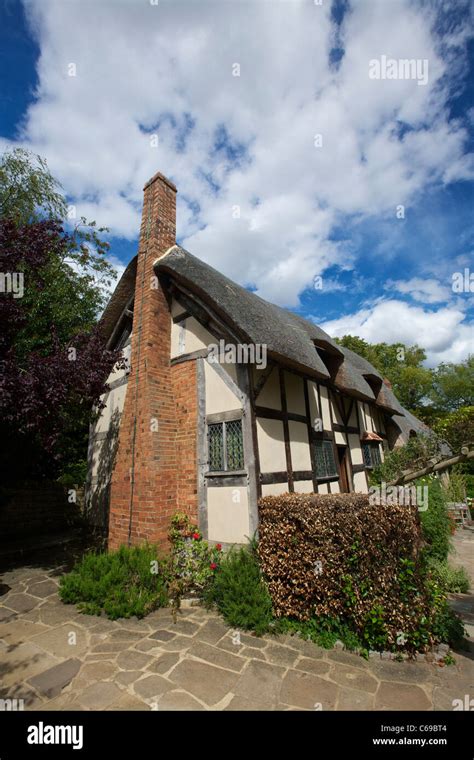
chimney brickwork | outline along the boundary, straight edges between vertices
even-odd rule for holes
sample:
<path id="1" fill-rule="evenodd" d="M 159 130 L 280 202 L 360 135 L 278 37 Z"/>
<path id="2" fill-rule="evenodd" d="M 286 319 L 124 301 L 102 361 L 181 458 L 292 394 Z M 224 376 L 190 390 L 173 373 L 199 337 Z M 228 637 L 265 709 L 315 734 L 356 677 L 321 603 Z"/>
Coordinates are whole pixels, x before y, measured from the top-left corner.
<path id="1" fill-rule="evenodd" d="M 152 264 L 176 243 L 176 187 L 159 172 L 145 186 L 137 266 L 129 380 L 120 425 L 118 446 L 111 483 L 109 525 L 109 549 L 116 549 L 121 545 L 134 545 L 148 541 L 166 548 L 170 519 L 176 511 L 188 512 L 195 520 L 197 515 L 197 465 L 196 461 L 197 393 L 194 361 L 170 366 L 171 323 L 170 310 L 162 284 L 156 277 Z"/>

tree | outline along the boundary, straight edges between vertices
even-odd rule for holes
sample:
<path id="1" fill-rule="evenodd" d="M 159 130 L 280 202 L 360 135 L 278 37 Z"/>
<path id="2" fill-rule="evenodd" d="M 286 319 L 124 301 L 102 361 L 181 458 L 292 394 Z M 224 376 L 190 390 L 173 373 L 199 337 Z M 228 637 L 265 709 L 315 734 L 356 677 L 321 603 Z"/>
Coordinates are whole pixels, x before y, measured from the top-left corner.
<path id="1" fill-rule="evenodd" d="M 0 271 L 2 275 L 0 351 L 0 434 L 5 445 L 0 467 L 3 480 L 42 476 L 56 477 L 78 467 L 86 458 L 88 428 L 92 408 L 106 388 L 105 381 L 119 355 L 106 349 L 97 328 L 97 318 L 104 303 L 108 278 L 112 269 L 104 256 L 108 245 L 100 241 L 94 224 L 81 223 L 68 232 L 63 229 L 65 201 L 42 159 L 21 150 L 3 156 L 0 165 Z M 22 287 L 12 288 L 13 282 Z"/>
<path id="2" fill-rule="evenodd" d="M 460 409 L 463 407 L 474 407 L 474 355 L 470 355 L 466 361 L 459 364 L 449 363 L 441 363 L 434 372 L 433 381 L 433 385 L 430 395 L 431 399 L 435 405 L 445 412 L 452 412 Z"/>
<path id="3" fill-rule="evenodd" d="M 14 220 L 20 224 L 27 224 L 45 217 L 59 219 L 65 219 L 67 215 L 67 203 L 61 192 L 59 183 L 51 176 L 45 159 L 24 149 L 17 148 L 12 151 L 5 152 L 0 162 L 0 217 Z"/>
<path id="4" fill-rule="evenodd" d="M 460 408 L 448 415 L 434 422 L 433 426 L 434 430 L 438 436 L 447 442 L 454 453 L 458 453 L 463 445 L 474 444 L 474 406 L 467 406 Z"/>
<path id="5" fill-rule="evenodd" d="M 59 281 L 60 262 L 68 255 L 69 238 L 55 221 L 42 221 L 19 227 L 15 222 L 1 220 L 0 225 L 0 271 L 22 273 L 26 298 L 16 298 L 10 292 L 0 299 L 0 321 L 7 326 L 0 338 L 0 413 L 2 441 L 7 443 L 1 465 L 3 479 L 28 475 L 56 477 L 85 454 L 88 425 L 93 404 L 97 403 L 105 388 L 105 381 L 119 355 L 105 349 L 103 341 L 91 318 L 96 304 L 95 291 L 75 293 L 73 285 L 69 289 L 70 303 L 63 309 L 63 291 L 55 286 Z M 74 284 L 76 275 L 67 264 L 63 264 L 62 281 L 67 288 L 69 277 Z M 43 321 L 40 314 L 42 303 L 48 315 Z M 50 277 L 52 267 L 56 270 L 56 279 Z"/>
<path id="6" fill-rule="evenodd" d="M 368 361 L 376 367 L 377 358 L 374 346 L 358 336 L 346 335 L 341 338 L 335 338 L 335 342 L 353 351 Z"/>
<path id="7" fill-rule="evenodd" d="M 101 308 L 105 305 L 114 273 L 114 269 L 104 256 L 109 251 L 109 243 L 102 239 L 101 234 L 107 232 L 106 227 L 97 228 L 95 222 L 88 222 L 83 216 L 76 222 L 74 207 L 68 205 L 59 183 L 50 173 L 45 159 L 24 149 L 18 148 L 3 154 L 0 160 L 0 218 L 11 220 L 19 226 L 29 225 L 42 220 L 51 220 L 58 221 L 71 228 L 66 240 L 67 248 L 67 255 L 64 259 L 82 279 L 82 285 L 89 286 L 95 289 Z"/>

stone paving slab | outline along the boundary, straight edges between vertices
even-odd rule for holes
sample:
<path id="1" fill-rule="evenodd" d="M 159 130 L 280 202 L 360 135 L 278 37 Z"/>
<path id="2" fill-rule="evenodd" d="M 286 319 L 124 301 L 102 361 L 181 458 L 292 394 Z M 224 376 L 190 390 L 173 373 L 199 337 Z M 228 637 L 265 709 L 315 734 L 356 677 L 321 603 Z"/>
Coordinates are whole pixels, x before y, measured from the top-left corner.
<path id="1" fill-rule="evenodd" d="M 175 625 L 170 610 L 157 610 L 146 618 L 111 621 L 104 617 L 81 615 L 73 605 L 63 605 L 57 594 L 57 584 L 64 567 L 53 563 L 42 567 L 20 567 L 9 570 L 0 579 L 6 591 L 0 598 L 0 698 L 24 695 L 26 709 L 67 710 L 282 710 L 452 710 L 453 700 L 474 694 L 474 664 L 472 651 L 455 653 L 456 664 L 448 666 L 426 662 L 398 662 L 374 657 L 367 661 L 350 652 L 334 649 L 328 651 L 295 636 L 257 636 L 228 628 L 217 614 L 196 606 L 182 609 Z M 459 554 L 464 559 L 473 552 L 474 536 L 458 538 Z M 469 615 L 474 612 L 472 594 L 453 599 Z"/>
<path id="2" fill-rule="evenodd" d="M 78 658 L 66 660 L 39 674 L 33 677 L 29 680 L 29 684 L 39 693 L 49 699 L 51 699 L 59 695 L 66 685 L 67 686 L 78 673 L 82 664 Z M 84 665 L 83 672 L 86 668 L 91 666 Z"/>

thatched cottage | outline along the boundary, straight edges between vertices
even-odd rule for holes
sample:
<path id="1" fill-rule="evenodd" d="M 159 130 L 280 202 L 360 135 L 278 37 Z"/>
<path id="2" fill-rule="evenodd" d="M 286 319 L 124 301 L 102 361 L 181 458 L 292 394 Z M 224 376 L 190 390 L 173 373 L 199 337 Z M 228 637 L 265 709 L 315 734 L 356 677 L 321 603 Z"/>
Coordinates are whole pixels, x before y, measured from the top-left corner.
<path id="1" fill-rule="evenodd" d="M 100 325 L 110 347 L 122 349 L 129 361 L 126 369 L 115 370 L 109 379 L 102 412 L 90 430 L 87 507 L 97 522 L 108 523 L 110 548 L 146 540 L 165 544 L 170 518 L 176 511 L 186 512 L 196 520 L 205 538 L 224 544 L 243 543 L 255 532 L 258 522 L 257 502 L 260 495 L 294 492 L 333 493 L 368 490 L 367 472 L 381 460 L 385 451 L 423 430 L 423 425 L 402 407 L 381 375 L 365 359 L 340 346 L 315 324 L 264 300 L 235 283 L 176 244 L 176 187 L 159 172 L 146 184 L 138 254 L 127 267 L 103 315 Z"/>

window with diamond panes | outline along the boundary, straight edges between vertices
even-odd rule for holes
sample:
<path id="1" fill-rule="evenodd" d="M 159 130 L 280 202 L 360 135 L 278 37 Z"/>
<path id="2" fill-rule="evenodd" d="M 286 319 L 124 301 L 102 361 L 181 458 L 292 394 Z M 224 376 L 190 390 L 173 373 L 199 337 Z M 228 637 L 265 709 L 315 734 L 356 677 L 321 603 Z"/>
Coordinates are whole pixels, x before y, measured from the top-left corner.
<path id="1" fill-rule="evenodd" d="M 222 422 L 218 424 L 211 424 L 208 428 L 208 441 L 209 463 L 209 469 L 212 471 L 222 471 L 224 468 L 224 460 L 223 456 L 224 452 L 223 443 L 223 427 Z"/>
<path id="2" fill-rule="evenodd" d="M 370 448 L 369 444 L 365 443 L 362 446 L 363 455 L 364 463 L 365 467 L 370 467 L 372 466 L 371 459 L 371 455 Z"/>
<path id="3" fill-rule="evenodd" d="M 364 463 L 367 468 L 371 468 L 375 467 L 381 463 L 381 459 L 380 448 L 378 443 L 363 443 L 362 447 L 363 453 Z"/>
<path id="4" fill-rule="evenodd" d="M 233 420 L 220 423 L 213 423 L 208 425 L 208 441 L 209 463 L 209 470 L 214 472 L 225 471 L 236 471 L 244 469 L 243 441 L 242 432 L 242 424 L 241 420 Z"/>
<path id="5" fill-rule="evenodd" d="M 381 462 L 380 446 L 378 443 L 374 443 L 371 448 L 372 460 L 373 467 L 374 467 L 378 466 Z"/>
<path id="6" fill-rule="evenodd" d="M 333 443 L 329 440 L 316 441 L 315 447 L 316 465 L 316 474 L 318 478 L 324 478 L 333 476 L 337 477 L 338 473 L 334 455 Z"/>

